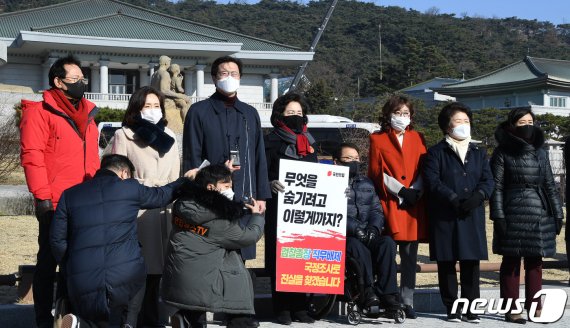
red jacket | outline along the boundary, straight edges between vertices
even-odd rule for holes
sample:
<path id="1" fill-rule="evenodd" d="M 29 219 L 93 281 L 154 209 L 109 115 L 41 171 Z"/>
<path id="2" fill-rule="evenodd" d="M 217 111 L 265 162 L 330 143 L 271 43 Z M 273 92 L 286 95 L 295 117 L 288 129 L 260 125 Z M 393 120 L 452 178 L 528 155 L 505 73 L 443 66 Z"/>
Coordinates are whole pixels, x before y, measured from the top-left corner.
<path id="1" fill-rule="evenodd" d="M 83 140 L 76 130 L 74 122 L 59 108 L 51 95 L 44 93 L 44 101 L 38 102 L 22 100 L 22 119 L 20 124 L 21 142 L 21 163 L 24 169 L 28 188 L 35 198 L 44 200 L 51 199 L 55 209 L 62 193 L 66 189 L 93 177 L 100 165 L 98 150 L 98 132 L 97 127 L 93 119 L 98 110 L 94 103 L 90 103 L 88 119 L 89 123 Z"/>
<path id="2" fill-rule="evenodd" d="M 423 198 L 412 208 L 399 209 L 397 197 L 390 193 L 384 184 L 383 176 L 384 172 L 397 180 L 407 188 L 420 177 L 420 159 L 427 152 L 423 136 L 414 130 L 406 130 L 403 140 L 403 144 L 401 148 L 395 133 L 391 131 L 372 134 L 370 138 L 369 167 L 368 175 L 372 179 L 379 194 L 386 220 L 385 232 L 396 241 L 428 241 L 428 225 Z"/>

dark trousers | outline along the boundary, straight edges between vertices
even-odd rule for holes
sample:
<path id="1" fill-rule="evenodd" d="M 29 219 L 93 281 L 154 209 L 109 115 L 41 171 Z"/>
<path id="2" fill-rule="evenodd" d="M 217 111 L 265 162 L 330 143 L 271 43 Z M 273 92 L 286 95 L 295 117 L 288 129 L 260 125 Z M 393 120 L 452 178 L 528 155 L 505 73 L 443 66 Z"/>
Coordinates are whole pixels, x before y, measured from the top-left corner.
<path id="1" fill-rule="evenodd" d="M 503 258 L 500 269 L 500 297 L 506 299 L 512 299 L 511 309 L 514 309 L 514 301 L 519 298 L 520 278 L 520 271 L 521 257 L 503 256 Z M 532 298 L 536 293 L 542 289 L 542 257 L 524 257 L 525 283 L 525 299 L 530 301 L 525 301 L 525 309 L 529 310 L 532 303 L 537 303 L 537 309 L 541 309 L 542 305 L 539 298 Z"/>
<path id="2" fill-rule="evenodd" d="M 184 316 L 190 325 L 190 327 L 188 328 L 200 328 L 207 327 L 207 316 L 205 311 L 180 310 L 179 313 Z"/>
<path id="3" fill-rule="evenodd" d="M 32 289 L 34 300 L 34 307 L 37 326 L 40 328 L 49 327 L 53 327 L 53 317 L 51 313 L 54 299 L 54 283 L 56 280 L 56 272 L 57 264 L 51 250 L 49 233 L 51 221 L 55 212 L 50 211 L 46 213 L 44 218 L 38 218 L 39 228 L 38 243 L 39 247 L 37 255 L 37 261 L 33 278 L 33 284 Z M 65 283 L 62 273 L 57 278 L 59 286 L 64 287 Z M 62 288 L 58 287 L 56 293 L 57 298 L 64 296 Z"/>
<path id="4" fill-rule="evenodd" d="M 79 322 L 79 326 L 82 328 L 101 328 L 122 327 L 123 324 L 126 323 L 127 308 L 125 305 L 120 307 L 110 308 L 111 313 L 109 321 L 94 321 L 88 320 L 76 314 Z"/>
<path id="5" fill-rule="evenodd" d="M 129 303 L 126 323 L 127 323 L 134 327 L 165 327 L 168 322 L 168 314 L 164 304 L 160 300 L 160 287 L 161 275 L 157 274 L 147 274 L 145 285 L 141 289 Z"/>
<path id="6" fill-rule="evenodd" d="M 397 268 L 395 260 L 396 254 L 396 245 L 392 238 L 387 236 L 380 236 L 375 239 L 367 246 L 357 239 L 353 237 L 347 237 L 346 241 L 347 255 L 353 257 L 359 265 L 359 269 L 363 274 L 364 283 L 368 286 L 374 286 L 378 295 L 393 294 L 398 294 L 397 277 Z M 376 283 L 374 283 L 374 277 L 376 274 Z"/>
<path id="7" fill-rule="evenodd" d="M 272 299 L 273 307 L 275 314 L 284 311 L 288 311 L 293 312 L 305 310 L 307 309 L 306 298 L 306 294 L 304 293 L 280 292 L 276 291 L 276 246 L 277 242 L 276 238 L 277 229 L 275 220 L 270 220 L 275 216 L 267 215 L 267 219 L 265 226 L 265 268 L 270 277 L 271 283 Z"/>
<path id="8" fill-rule="evenodd" d="M 454 302 L 458 297 L 458 285 L 455 266 L 457 261 L 437 261 L 438 269 L 438 279 L 440 292 L 443 304 L 446 306 L 448 315 L 450 313 Z M 459 260 L 460 270 L 461 297 L 466 299 L 470 302 L 480 297 L 480 260 Z"/>

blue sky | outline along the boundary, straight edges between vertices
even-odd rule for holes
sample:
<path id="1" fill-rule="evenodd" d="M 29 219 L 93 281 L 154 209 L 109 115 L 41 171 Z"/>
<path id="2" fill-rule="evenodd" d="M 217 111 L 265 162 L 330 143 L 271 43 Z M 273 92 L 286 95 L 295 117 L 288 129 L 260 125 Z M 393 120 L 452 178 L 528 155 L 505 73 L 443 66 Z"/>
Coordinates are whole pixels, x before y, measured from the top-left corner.
<path id="1" fill-rule="evenodd" d="M 441 13 L 454 13 L 460 18 L 463 12 L 470 16 L 477 16 L 487 18 L 503 18 L 517 16 L 515 17 L 526 19 L 536 19 L 539 21 L 549 21 L 555 24 L 566 24 L 570 23 L 570 0 L 549 0 L 545 1 L 515 0 L 361 0 L 364 2 L 372 2 L 378 5 L 387 6 L 398 6 L 423 12 L 432 7 L 438 7 Z M 219 3 L 235 2 L 235 0 L 215 0 Z M 259 0 L 246 0 L 247 3 L 257 3 Z M 342 10 L 342 3 L 338 3 L 337 10 Z M 301 2 L 306 2 L 306 0 L 302 0 Z"/>

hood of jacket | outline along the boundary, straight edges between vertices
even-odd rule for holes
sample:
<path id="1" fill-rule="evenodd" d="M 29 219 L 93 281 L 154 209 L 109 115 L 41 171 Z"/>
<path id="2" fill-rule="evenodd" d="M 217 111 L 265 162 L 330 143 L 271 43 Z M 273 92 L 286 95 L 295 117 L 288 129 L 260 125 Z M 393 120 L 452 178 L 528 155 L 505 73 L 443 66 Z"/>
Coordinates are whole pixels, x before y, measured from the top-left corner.
<path id="1" fill-rule="evenodd" d="M 199 224 L 203 224 L 215 219 L 224 219 L 231 220 L 238 219 L 244 216 L 247 212 L 244 208 L 243 203 L 234 202 L 228 199 L 217 191 L 211 190 L 201 187 L 190 181 L 186 181 L 179 189 L 181 195 L 177 202 L 177 206 L 175 206 L 175 211 L 190 213 L 194 223 Z"/>
<path id="2" fill-rule="evenodd" d="M 504 121 L 497 128 L 495 132 L 495 138 L 497 141 L 500 148 L 508 154 L 512 155 L 516 155 L 521 154 L 530 150 L 540 149 L 544 144 L 545 140 L 544 133 L 541 129 L 535 126 L 534 129 L 534 138 L 532 143 L 528 143 L 524 140 L 512 134 L 508 129 L 508 122 Z"/>

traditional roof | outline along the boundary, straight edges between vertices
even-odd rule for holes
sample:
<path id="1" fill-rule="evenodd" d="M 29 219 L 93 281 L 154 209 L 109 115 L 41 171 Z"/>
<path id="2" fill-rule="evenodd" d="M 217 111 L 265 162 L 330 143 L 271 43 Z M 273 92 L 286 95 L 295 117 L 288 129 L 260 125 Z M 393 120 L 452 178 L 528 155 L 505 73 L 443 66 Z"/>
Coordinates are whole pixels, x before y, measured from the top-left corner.
<path id="1" fill-rule="evenodd" d="M 555 87 L 570 88 L 570 61 L 530 57 L 527 56 L 522 60 L 481 76 L 461 82 L 445 85 L 439 88 L 432 89 L 437 92 L 452 96 L 498 92 L 528 88 L 545 87 Z"/>
<path id="2" fill-rule="evenodd" d="M 15 39 L 24 31 L 50 33 L 59 35 L 82 36 L 147 40 L 166 40 L 192 42 L 213 42 L 235 44 L 242 44 L 241 51 L 286 52 L 300 52 L 299 48 L 257 38 L 156 12 L 114 0 L 74 0 L 68 2 L 22 11 L 0 14 L 0 38 Z"/>
<path id="3" fill-rule="evenodd" d="M 422 92 L 426 90 L 427 89 L 431 89 L 441 87 L 442 85 L 446 85 L 456 83 L 461 81 L 460 79 L 448 78 L 435 77 L 435 78 L 422 82 L 416 84 L 405 88 L 400 90 L 401 92 L 422 91 Z"/>

